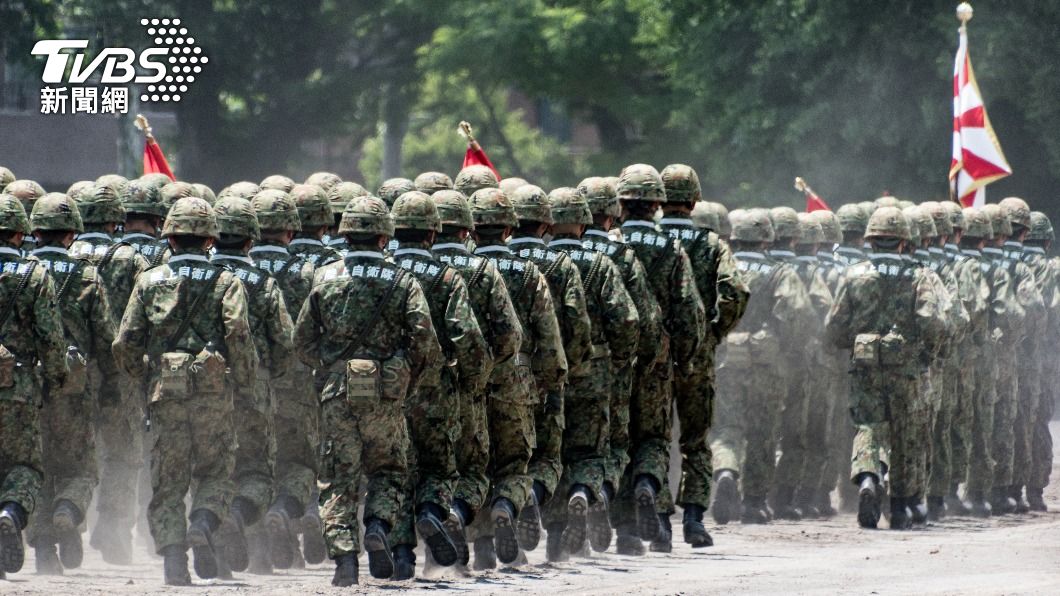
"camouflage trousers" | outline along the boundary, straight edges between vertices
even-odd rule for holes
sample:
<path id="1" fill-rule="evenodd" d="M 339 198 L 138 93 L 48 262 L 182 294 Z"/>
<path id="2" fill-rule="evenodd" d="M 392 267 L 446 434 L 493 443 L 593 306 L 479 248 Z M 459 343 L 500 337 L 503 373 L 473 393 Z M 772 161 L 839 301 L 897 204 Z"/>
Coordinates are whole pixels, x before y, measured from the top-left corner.
<path id="1" fill-rule="evenodd" d="M 978 361 L 979 355 L 975 352 L 970 351 L 960 355 L 960 367 L 956 372 L 956 388 L 953 402 L 943 412 L 943 418 L 948 418 L 948 439 L 950 447 L 950 456 L 948 480 L 948 487 L 935 486 L 932 490 L 932 495 L 941 496 L 951 493 L 962 482 L 966 480 L 973 446 L 973 431 L 975 424 L 976 397 L 980 380 L 992 383 L 992 379 L 978 370 Z"/>
<path id="2" fill-rule="evenodd" d="M 835 425 L 835 420 L 841 382 L 841 376 L 846 372 L 840 368 L 841 362 L 834 358 L 827 362 L 823 358 L 818 377 L 811 385 L 808 393 L 805 432 L 805 457 L 800 479 L 796 486 L 796 503 L 810 502 L 819 494 L 828 494 L 835 486 L 836 472 L 833 455 L 838 438 L 838 430 Z"/>
<path id="3" fill-rule="evenodd" d="M 302 509 L 312 501 L 316 488 L 316 479 L 319 460 L 320 428 L 320 410 L 319 401 L 312 391 L 312 379 L 307 370 L 298 365 L 285 377 L 272 384 L 276 396 L 274 414 L 274 430 L 276 451 L 274 492 L 276 497 L 292 497 Z"/>
<path id="4" fill-rule="evenodd" d="M 852 451 L 851 480 L 857 482 L 862 473 L 871 473 L 882 479 L 886 471 L 892 496 L 904 498 L 921 494 L 923 487 L 918 484 L 922 479 L 917 471 L 923 441 L 926 408 L 919 388 L 920 374 L 903 371 L 882 370 L 854 376 L 852 383 L 852 410 L 857 428 Z"/>
<path id="5" fill-rule="evenodd" d="M 526 472 L 532 479 L 545 487 L 546 501 L 554 494 L 563 471 L 562 459 L 564 428 L 565 424 L 564 413 L 564 389 L 559 389 L 547 395 L 541 391 L 534 410 L 535 445 Z"/>
<path id="6" fill-rule="evenodd" d="M 1013 480 L 1017 434 L 1016 428 L 1021 390 L 1017 369 L 1017 360 L 1014 353 L 998 353 L 995 357 L 998 363 L 999 374 L 995 385 L 996 395 L 991 452 L 994 464 L 991 486 L 1003 487 L 1012 484 Z"/>
<path id="7" fill-rule="evenodd" d="M 632 387 L 634 367 L 631 363 L 618 363 L 612 362 L 611 397 L 609 409 L 609 453 L 607 461 L 606 481 L 610 483 L 612 489 L 616 490 L 626 469 L 630 462 L 630 399 Z"/>
<path id="8" fill-rule="evenodd" d="M 461 400 L 459 411 L 459 439 L 456 446 L 456 464 L 458 472 L 458 479 L 454 492 L 454 499 L 459 499 L 465 502 L 473 512 L 479 510 L 483 505 L 489 492 L 490 437 L 485 394 L 481 394 Z"/>
<path id="9" fill-rule="evenodd" d="M 1055 392 L 1052 388 L 1060 375 L 1050 366 L 1051 362 L 1046 367 L 1043 376 L 1043 391 L 1040 396 L 1038 409 L 1033 422 L 1034 428 L 1032 450 L 1032 461 L 1030 477 L 1027 483 L 1027 487 L 1035 489 L 1043 489 L 1048 486 L 1053 464 L 1053 442 L 1049 426 L 1055 412 Z"/>
<path id="10" fill-rule="evenodd" d="M 355 412 L 343 396 L 322 403 L 321 433 L 323 437 L 319 479 L 321 514 L 329 558 L 359 553 L 361 529 L 357 518 L 361 497 L 362 476 L 368 485 L 364 505 L 364 520 L 378 518 L 391 528 L 395 526 L 402 503 L 408 472 L 407 457 L 409 438 L 403 407 L 399 404 L 381 404 L 376 407 L 359 409 Z"/>
<path id="11" fill-rule="evenodd" d="M 937 391 L 938 405 L 931 431 L 931 447 L 927 491 L 927 495 L 942 497 L 947 494 L 953 482 L 958 481 L 961 477 L 955 466 L 953 434 L 962 400 L 959 385 L 959 372 L 960 362 L 955 358 L 948 358 L 942 362 L 932 382 L 933 389 Z"/>
<path id="12" fill-rule="evenodd" d="M 677 501 L 683 506 L 694 505 L 706 509 L 709 505 L 713 473 L 711 448 L 707 438 L 712 422 L 715 397 L 714 342 L 705 342 L 692 373 L 675 373 L 673 385 L 673 400 L 675 404 L 680 426 L 679 440 L 681 457 L 681 483 Z"/>
<path id="13" fill-rule="evenodd" d="M 918 381 L 918 390 L 921 414 L 910 421 L 916 434 L 915 463 L 913 467 L 915 478 L 915 484 L 918 488 L 917 497 L 925 497 L 928 489 L 934 448 L 933 443 L 933 432 L 940 407 L 939 396 L 939 389 L 942 383 L 940 376 L 941 363 L 932 363 L 929 368 L 923 371 Z"/>
<path id="14" fill-rule="evenodd" d="M 28 540 L 31 545 L 45 544 L 56 537 L 51 522 L 53 510 L 58 501 L 70 501 L 83 517 L 90 505 L 95 487 L 98 482 L 98 463 L 96 458 L 94 429 L 92 423 L 95 405 L 95 392 L 90 389 L 83 394 L 69 395 L 54 395 L 46 397 L 41 412 L 41 431 L 43 462 L 43 482 L 40 493 L 40 508 L 28 527 Z"/>
<path id="15" fill-rule="evenodd" d="M 135 521 L 137 514 L 137 497 L 138 478 L 144 463 L 143 408 L 143 393 L 138 383 L 122 378 L 120 382 L 120 400 L 111 402 L 100 401 L 96 418 L 96 430 L 100 478 L 97 496 L 97 512 L 111 523 L 119 522 L 130 528 Z"/>
<path id="16" fill-rule="evenodd" d="M 448 512 L 452 502 L 454 488 L 459 477 L 456 464 L 457 414 L 462 400 L 453 375 L 446 370 L 442 372 L 439 387 L 419 387 L 406 403 L 405 412 L 411 445 L 408 451 L 408 474 L 404 489 L 403 505 L 391 534 L 391 545 L 416 545 L 415 520 L 417 507 L 429 503 L 436 505 L 444 512 Z"/>
<path id="17" fill-rule="evenodd" d="M 1017 387 L 1017 410 L 1014 428 L 1013 474 L 1008 485 L 1024 486 L 1029 484 L 1033 468 L 1034 423 L 1040 407 L 1042 366 L 1039 360 L 1040 355 L 1024 352 L 1020 358 Z"/>
<path id="18" fill-rule="evenodd" d="M 234 491 L 233 496 L 253 505 L 253 511 L 243 510 L 245 522 L 250 525 L 256 522 L 272 502 L 273 494 L 276 444 L 273 429 L 272 396 L 269 384 L 268 372 L 259 369 L 252 395 L 237 393 L 234 399 L 235 414 L 233 418 L 236 441 L 235 464 L 233 477 Z"/>
<path id="19" fill-rule="evenodd" d="M 233 403 L 229 397 L 214 394 L 189 396 L 182 399 L 167 399 L 149 405 L 152 424 L 151 473 L 152 495 L 148 509 L 148 521 L 157 552 L 171 545 L 185 546 L 187 520 L 185 497 L 191 489 L 191 511 L 206 510 L 221 519 L 226 513 L 234 491 L 232 480 L 236 457 Z"/>
<path id="20" fill-rule="evenodd" d="M 995 462 L 993 452 L 995 407 L 998 400 L 997 386 L 999 382 L 998 363 L 993 353 L 986 353 L 980 358 L 976 369 L 975 388 L 972 404 L 972 420 L 970 449 L 966 475 L 966 493 L 983 493 L 993 486 Z"/>
<path id="21" fill-rule="evenodd" d="M 848 504 L 857 501 L 857 490 L 849 483 L 852 445 L 856 429 L 852 421 L 848 401 L 850 387 L 849 358 L 846 354 L 839 354 L 835 364 L 833 409 L 828 425 L 829 443 L 827 457 L 819 488 L 825 493 L 829 493 L 837 488 L 841 503 Z"/>
<path id="22" fill-rule="evenodd" d="M 33 513 L 41 502 L 41 489 L 43 481 L 43 462 L 41 432 L 40 409 L 35 402 L 35 395 L 19 396 L 30 401 L 17 401 L 6 396 L 0 397 L 0 428 L 4 429 L 0 434 L 0 504 L 10 502 L 17 503 L 29 513 Z"/>
<path id="23" fill-rule="evenodd" d="M 618 488 L 618 495 L 612 509 L 612 518 L 621 523 L 627 522 L 632 523 L 633 515 L 633 491 L 635 483 L 640 476 L 648 476 L 661 490 L 666 487 L 668 479 L 672 418 L 672 366 L 668 362 L 661 364 L 638 365 L 634 373 L 629 412 L 630 420 L 630 461 Z M 660 503 L 664 511 L 673 506 Z M 660 491 L 661 501 L 666 496 Z"/>

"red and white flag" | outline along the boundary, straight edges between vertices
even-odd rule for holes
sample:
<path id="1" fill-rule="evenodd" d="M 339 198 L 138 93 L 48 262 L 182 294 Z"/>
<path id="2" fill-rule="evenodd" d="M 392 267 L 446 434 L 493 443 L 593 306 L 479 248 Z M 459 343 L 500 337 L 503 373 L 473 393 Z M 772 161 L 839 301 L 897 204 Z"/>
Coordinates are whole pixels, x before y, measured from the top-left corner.
<path id="1" fill-rule="evenodd" d="M 966 25 L 960 28 L 960 39 L 955 64 L 953 87 L 954 91 L 953 150 L 949 177 L 954 196 L 965 206 L 981 206 L 985 204 L 985 186 L 1012 173 L 987 115 L 980 91 L 976 82 L 969 55 Z"/>
<path id="2" fill-rule="evenodd" d="M 482 165 L 488 167 L 494 174 L 498 180 L 502 179 L 500 175 L 481 146 L 473 136 L 472 130 L 470 124 L 465 121 L 461 121 L 457 132 L 467 140 L 468 146 L 464 158 L 462 166 L 464 168 L 474 165 Z"/>
<path id="3" fill-rule="evenodd" d="M 795 188 L 804 194 L 806 199 L 806 213 L 822 210 L 827 211 L 832 211 L 827 204 L 801 177 L 796 177 L 795 182 Z"/>
<path id="4" fill-rule="evenodd" d="M 168 176 L 171 180 L 175 181 L 176 179 L 161 148 L 153 135 L 152 130 L 147 120 L 144 116 L 137 114 L 135 121 L 135 126 L 145 134 L 145 144 L 143 156 L 143 172 L 145 175 L 151 173 L 160 173 Z"/>

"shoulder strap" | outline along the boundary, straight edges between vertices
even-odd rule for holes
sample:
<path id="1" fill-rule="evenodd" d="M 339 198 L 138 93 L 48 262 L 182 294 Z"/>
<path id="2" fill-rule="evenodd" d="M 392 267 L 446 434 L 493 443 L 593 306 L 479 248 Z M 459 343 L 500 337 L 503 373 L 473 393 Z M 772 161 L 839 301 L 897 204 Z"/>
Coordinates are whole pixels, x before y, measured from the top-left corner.
<path id="1" fill-rule="evenodd" d="M 433 279 L 430 285 L 426 290 L 426 294 L 430 295 L 437 289 L 442 282 L 447 271 L 449 271 L 450 267 L 449 265 L 443 263 L 442 269 Z"/>
<path id="2" fill-rule="evenodd" d="M 155 267 L 161 264 L 165 253 L 165 247 L 160 246 L 158 253 L 151 259 L 150 263 L 151 267 Z"/>
<path id="3" fill-rule="evenodd" d="M 81 272 L 81 261 L 74 261 L 74 269 L 67 274 L 62 285 L 56 295 L 56 304 L 60 304 L 68 292 L 73 279 L 77 275 Z"/>
<path id="4" fill-rule="evenodd" d="M 566 253 L 555 251 L 551 251 L 557 255 L 555 259 L 544 272 L 545 276 L 548 277 L 552 276 L 555 272 L 564 258 L 570 258 Z"/>
<path id="5" fill-rule="evenodd" d="M 339 358 L 339 360 L 346 360 L 360 349 L 365 339 L 383 317 L 381 315 L 382 308 L 387 304 L 393 293 L 405 275 L 405 270 L 397 267 L 394 279 L 381 298 L 370 312 L 371 313 L 362 324 L 361 329 L 351 336 L 355 339 L 349 345 Z"/>
<path id="6" fill-rule="evenodd" d="M 211 293 L 216 286 L 222 274 L 223 270 L 219 268 L 215 275 L 195 298 L 185 312 L 180 324 L 175 332 L 171 335 L 166 344 L 166 351 L 174 351 L 179 341 L 187 331 L 191 322 L 192 314 L 198 312 L 201 305 L 206 296 Z"/>
<path id="7" fill-rule="evenodd" d="M 0 313 L 0 330 L 2 330 L 14 312 L 17 300 L 28 285 L 30 278 L 37 265 L 36 260 L 26 262 L 26 270 L 20 277 L 18 284 L 13 292 L 4 306 L 3 313 Z"/>
<path id="8" fill-rule="evenodd" d="M 596 280 L 603 265 L 603 261 L 604 255 L 601 253 L 595 253 L 592 263 L 584 278 L 583 283 L 584 287 L 587 293 L 593 287 Z"/>
<path id="9" fill-rule="evenodd" d="M 112 260 L 115 256 L 117 251 L 123 246 L 132 246 L 122 240 L 111 245 L 106 252 L 97 265 L 97 270 L 100 274 Z"/>
<path id="10" fill-rule="evenodd" d="M 468 282 L 468 286 L 470 287 L 476 284 L 481 279 L 485 272 L 489 264 L 489 260 L 483 257 L 478 257 L 480 258 L 480 262 L 474 273 Z"/>
<path id="11" fill-rule="evenodd" d="M 511 295 L 513 304 L 517 303 L 525 289 L 529 284 L 532 277 L 532 273 L 536 266 L 532 261 L 527 260 L 526 265 L 520 286 Z"/>
<path id="12" fill-rule="evenodd" d="M 290 255 L 291 257 L 284 265 L 273 274 L 273 276 L 278 278 L 282 276 L 286 275 L 290 268 L 298 261 L 303 260 L 299 257 L 294 255 Z"/>

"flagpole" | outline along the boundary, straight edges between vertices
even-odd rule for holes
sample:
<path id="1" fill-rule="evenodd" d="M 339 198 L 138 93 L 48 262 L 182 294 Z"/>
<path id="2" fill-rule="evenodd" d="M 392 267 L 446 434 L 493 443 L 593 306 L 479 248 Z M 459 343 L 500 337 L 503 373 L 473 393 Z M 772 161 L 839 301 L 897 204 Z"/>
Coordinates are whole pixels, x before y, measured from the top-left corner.
<path id="1" fill-rule="evenodd" d="M 967 2 L 963 2 L 956 8 L 956 15 L 961 24 L 959 31 L 963 36 L 967 31 L 967 22 L 972 19 L 974 12 L 973 7 Z"/>

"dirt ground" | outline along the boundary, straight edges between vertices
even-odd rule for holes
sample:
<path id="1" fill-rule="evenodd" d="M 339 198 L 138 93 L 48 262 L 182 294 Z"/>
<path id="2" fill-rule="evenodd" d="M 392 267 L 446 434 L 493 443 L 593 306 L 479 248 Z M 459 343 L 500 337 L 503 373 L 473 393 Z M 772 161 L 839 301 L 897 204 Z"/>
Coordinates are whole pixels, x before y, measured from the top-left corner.
<path id="1" fill-rule="evenodd" d="M 922 530 L 903 532 L 859 530 L 853 515 L 843 515 L 831 521 L 780 522 L 765 526 L 727 525 L 713 532 L 717 547 L 693 551 L 676 536 L 673 554 L 631 558 L 606 553 L 560 565 L 545 564 L 543 546 L 529 554 L 530 565 L 462 575 L 447 569 L 441 577 L 400 583 L 371 580 L 362 556 L 362 585 L 347 592 L 380 594 L 401 590 L 429 590 L 433 593 L 711 594 L 715 593 L 796 594 L 1060 594 L 1060 423 L 1053 423 L 1052 434 L 1058 438 L 1054 483 L 1046 493 L 1051 513 L 986 519 L 949 519 Z M 250 594 L 339 593 L 330 586 L 331 566 L 323 565 L 296 572 L 283 572 L 267 577 L 238 574 L 236 581 L 196 581 L 196 588 L 167 588 L 162 585 L 161 561 L 143 554 L 134 566 L 123 568 L 107 566 L 89 549 L 84 567 L 57 578 L 36 577 L 31 556 L 23 572 L 0 582 L 1 594 L 132 594 L 155 593 Z"/>

